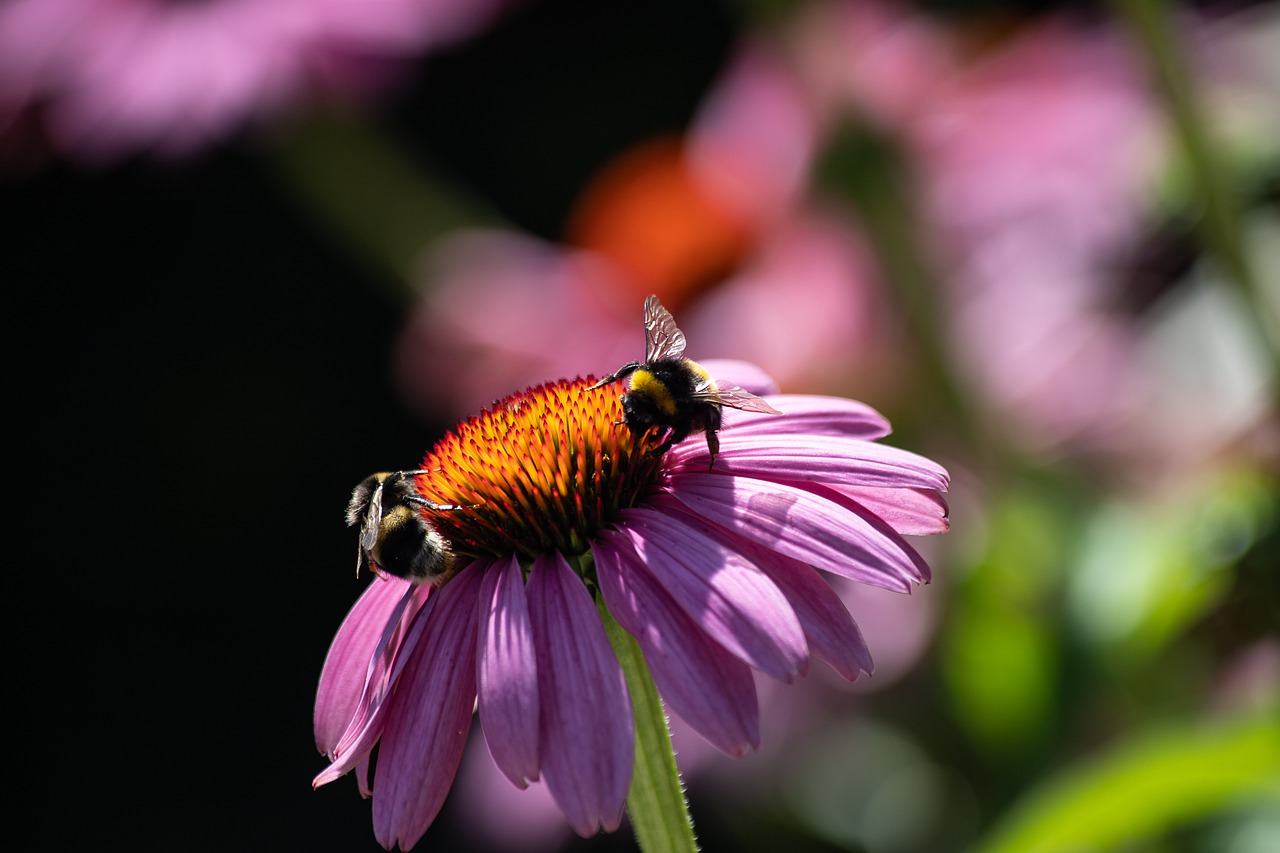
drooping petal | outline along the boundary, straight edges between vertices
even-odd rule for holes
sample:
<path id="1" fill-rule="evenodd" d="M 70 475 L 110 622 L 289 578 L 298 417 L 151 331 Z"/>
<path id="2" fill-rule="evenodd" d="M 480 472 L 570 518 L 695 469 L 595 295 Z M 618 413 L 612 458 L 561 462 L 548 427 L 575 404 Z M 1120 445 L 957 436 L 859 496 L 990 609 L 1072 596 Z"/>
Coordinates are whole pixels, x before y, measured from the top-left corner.
<path id="1" fill-rule="evenodd" d="M 469 733 L 476 696 L 475 661 L 480 570 L 473 564 L 433 594 L 434 610 L 429 615 L 421 641 L 406 664 L 387 718 L 378 755 L 373 798 L 373 818 L 376 838 L 388 849 L 398 843 L 405 851 L 418 841 L 437 815 L 452 784 Z"/>
<path id="2" fill-rule="evenodd" d="M 414 602 L 420 594 L 424 597 L 421 605 L 410 620 L 402 613 L 397 621 L 388 623 L 384 633 L 390 661 L 380 651 L 370 664 L 369 675 L 351 721 L 331 751 L 332 763 L 313 779 L 313 787 L 319 787 L 337 779 L 354 768 L 366 765 L 369 754 L 382 734 L 395 686 L 407 664 L 413 657 L 435 604 L 437 596 L 428 594 L 430 589 L 410 589 L 405 595 L 406 601 Z M 366 792 L 369 786 L 361 779 L 361 791 Z"/>
<path id="3" fill-rule="evenodd" d="M 749 748 L 758 749 L 760 744 L 758 701 L 751 669 L 710 638 L 682 610 L 638 560 L 628 536 L 606 530 L 593 546 L 597 575 L 606 604 L 616 620 L 637 640 L 658 690 L 669 708 L 720 751 L 737 758 Z"/>
<path id="4" fill-rule="evenodd" d="M 371 767 L 371 754 L 366 753 L 356 767 L 356 778 L 359 792 L 364 799 L 370 799 L 372 796 L 372 787 L 370 783 L 369 778 Z"/>
<path id="5" fill-rule="evenodd" d="M 477 656 L 477 676 L 479 717 L 491 757 L 503 774 L 522 790 L 539 776 L 539 696 L 535 653 L 522 572 L 515 556 L 493 566 L 482 578 L 479 597 L 479 644 Z"/>
<path id="6" fill-rule="evenodd" d="M 850 681 L 856 680 L 860 672 L 872 673 L 872 659 L 861 633 L 839 595 L 815 569 L 808 565 L 722 528 L 710 526 L 705 530 L 708 536 L 722 541 L 761 568 L 787 597 L 802 627 L 812 655 L 832 666 L 838 674 Z M 672 512 L 689 512 L 671 507 Z"/>
<path id="7" fill-rule="evenodd" d="M 851 498 L 883 520 L 901 535 L 928 535 L 946 532 L 949 528 L 949 507 L 944 497 L 934 490 L 849 486 L 831 487 Z"/>
<path id="8" fill-rule="evenodd" d="M 741 555 L 690 526 L 683 512 L 670 513 L 635 507 L 619 514 L 618 529 L 630 539 L 630 548 L 641 556 L 641 563 L 697 625 L 739 659 L 773 677 L 788 682 L 806 666 L 808 654 L 803 632 L 786 598 L 763 572 Z"/>
<path id="9" fill-rule="evenodd" d="M 539 556 L 533 563 L 526 589 L 536 651 L 539 692 L 542 709 L 540 724 L 541 773 L 550 793 L 576 832 L 586 838 L 602 828 L 610 832 L 619 826 L 632 772 L 635 731 L 628 690 L 590 593 L 561 555 Z"/>
<path id="10" fill-rule="evenodd" d="M 840 597 L 815 569 L 808 565 L 757 545 L 757 563 L 781 589 L 791 603 L 804 630 L 811 655 L 829 664 L 841 677 L 854 682 L 860 673 L 873 674 L 873 662 L 868 648 L 856 624 Z"/>
<path id="11" fill-rule="evenodd" d="M 743 435 L 727 430 L 720 433 L 720 450 L 715 461 L 716 472 L 781 480 L 806 481 L 847 485 L 937 489 L 945 492 L 949 481 L 948 473 L 935 462 L 905 450 L 872 442 L 836 436 L 814 436 L 773 432 L 765 442 L 760 434 Z M 673 457 L 670 469 L 675 476 L 689 472 L 707 472 L 712 461 L 704 443 L 689 442 L 681 445 L 679 457 Z"/>
<path id="12" fill-rule="evenodd" d="M 387 649 L 386 628 L 395 615 L 395 624 L 399 623 L 399 614 L 408 604 L 407 594 L 411 585 L 399 579 L 384 580 L 376 579 L 368 585 L 342 622 L 329 648 L 318 683 L 314 715 L 314 724 L 317 747 L 322 754 L 331 755 L 352 718 L 374 662 L 384 656 L 378 651 Z"/>
<path id="13" fill-rule="evenodd" d="M 932 577 L 931 569 L 925 559 L 887 522 L 872 511 L 840 490 L 824 484 L 810 484 L 807 489 L 818 497 L 826 499 L 858 516 L 911 562 L 915 569 L 914 579 L 916 583 L 929 583 Z"/>
<path id="14" fill-rule="evenodd" d="M 682 475 L 673 486 L 671 495 L 690 510 L 747 538 L 806 563 L 864 583 L 908 592 L 912 584 L 927 581 L 919 555 L 883 522 L 877 522 L 812 491 L 784 484 L 739 477 L 691 473 Z M 671 498 L 659 497 L 653 503 L 660 505 Z"/>

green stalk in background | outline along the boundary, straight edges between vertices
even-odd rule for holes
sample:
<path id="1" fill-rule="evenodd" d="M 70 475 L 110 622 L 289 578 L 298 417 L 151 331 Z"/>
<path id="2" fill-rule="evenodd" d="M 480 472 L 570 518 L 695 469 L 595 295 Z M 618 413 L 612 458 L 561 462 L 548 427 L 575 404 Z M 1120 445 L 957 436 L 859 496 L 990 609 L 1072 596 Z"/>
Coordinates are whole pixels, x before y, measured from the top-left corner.
<path id="1" fill-rule="evenodd" d="M 357 116 L 332 112 L 311 115 L 283 131 L 268 150 L 268 163 L 273 173 L 313 216 L 331 229 L 384 283 L 395 300 L 406 302 L 414 295 L 421 251 L 431 240 L 455 228 L 492 222 L 496 218 L 429 170 L 429 165 L 405 153 L 373 124 Z"/>
<path id="2" fill-rule="evenodd" d="M 1241 289 L 1252 308 L 1263 341 L 1268 346 L 1273 362 L 1280 363 L 1280 318 L 1272 313 L 1246 251 L 1239 197 L 1232 186 L 1187 65 L 1175 35 L 1170 13 L 1172 4 L 1167 0 L 1114 0 L 1116 9 L 1129 26 L 1146 55 L 1155 82 L 1161 91 L 1188 164 L 1194 189 L 1203 207 L 1200 224 L 1205 244 L 1219 259 L 1231 280 Z"/>

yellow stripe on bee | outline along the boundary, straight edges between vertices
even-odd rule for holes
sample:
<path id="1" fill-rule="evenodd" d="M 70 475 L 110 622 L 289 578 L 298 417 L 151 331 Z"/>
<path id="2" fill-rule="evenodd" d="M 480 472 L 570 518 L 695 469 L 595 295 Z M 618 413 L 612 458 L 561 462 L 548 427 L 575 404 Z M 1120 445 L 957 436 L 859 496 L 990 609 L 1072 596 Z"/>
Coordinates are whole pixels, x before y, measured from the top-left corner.
<path id="1" fill-rule="evenodd" d="M 714 385 L 715 381 L 709 372 L 699 363 L 690 359 L 684 359 L 684 364 L 687 369 L 702 381 Z"/>
<path id="2" fill-rule="evenodd" d="M 646 397 L 654 403 L 665 415 L 674 416 L 676 411 L 676 404 L 667 386 L 652 373 L 646 369 L 640 368 L 631 375 L 630 390 Z"/>

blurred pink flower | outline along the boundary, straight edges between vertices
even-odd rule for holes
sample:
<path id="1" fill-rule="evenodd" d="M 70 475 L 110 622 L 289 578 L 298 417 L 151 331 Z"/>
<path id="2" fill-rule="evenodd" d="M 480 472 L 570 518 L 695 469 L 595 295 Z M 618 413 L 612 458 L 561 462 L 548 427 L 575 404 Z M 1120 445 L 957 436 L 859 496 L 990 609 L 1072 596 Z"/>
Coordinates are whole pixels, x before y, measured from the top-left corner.
<path id="1" fill-rule="evenodd" d="M 906 5 L 888 0 L 821 0 L 806 5 L 787 28 L 790 41 L 789 55 L 828 133 L 852 111 L 858 120 L 892 131 L 906 126 L 920 111 L 928 109 L 938 87 L 945 84 L 954 69 L 957 48 L 944 26 L 923 13 L 911 13 Z"/>
<path id="2" fill-rule="evenodd" d="M 787 217 L 806 196 L 818 132 L 818 116 L 801 87 L 800 81 L 784 63 L 774 47 L 748 40 L 741 45 L 701 105 L 688 134 L 686 164 L 694 179 L 741 216 L 756 233 Z"/>
<path id="3" fill-rule="evenodd" d="M 508 0 L 203 0 L 12 0 L 0 9 L 0 134 L 27 109 L 40 109 L 52 140 L 69 155 L 91 162 L 107 162 L 140 149 L 180 156 L 219 140 L 247 123 L 267 118 L 305 98 L 326 91 L 359 90 L 381 78 L 387 63 L 408 60 L 430 48 L 467 35 L 491 19 Z"/>
<path id="4" fill-rule="evenodd" d="M 683 139 L 652 139 L 623 154 L 584 191 L 563 243 L 549 243 L 509 231 L 469 231 L 446 236 L 431 247 L 423 264 L 423 292 L 398 349 L 398 373 L 405 398 L 425 413 L 457 415 L 492 401 L 493 392 L 521 387 L 543 376 L 571 376 L 588 363 L 603 371 L 636 358 L 637 302 L 652 292 L 682 315 L 682 327 L 700 350 L 758 363 L 785 385 L 802 390 L 866 394 L 874 382 L 893 383 L 889 370 L 850 388 L 851 364 L 878 345 L 884 308 L 876 299 L 875 269 L 855 220 L 846 212 L 805 199 L 816 131 L 811 109 L 785 65 L 762 44 L 749 43 L 729 66 Z"/>
<path id="5" fill-rule="evenodd" d="M 993 420 L 1033 450 L 1102 439 L 1131 414 L 1137 395 L 1133 323 L 1116 311 L 1119 262 L 1143 231 L 1156 175 L 1165 162 L 1160 114 L 1130 43 L 1105 25 L 1076 23 L 1061 15 L 1025 22 L 994 35 L 948 29 L 883 3 L 851 3 L 818 7 L 834 24 L 797 26 L 798 37 L 814 39 L 820 48 L 809 52 L 807 80 L 831 111 L 871 119 L 898 137 L 913 164 L 945 300 L 938 313 L 947 318 L 958 370 L 985 398 Z M 897 85 L 881 86 L 888 69 L 928 69 L 900 77 Z"/>
<path id="6" fill-rule="evenodd" d="M 424 496 L 452 501 L 465 509 L 431 517 L 463 563 L 458 575 L 437 589 L 383 576 L 369 584 L 332 643 L 318 687 L 315 718 L 317 745 L 333 762 L 315 781 L 320 786 L 356 768 L 365 793 L 372 749 L 379 744 L 377 783 L 372 789 L 375 832 L 383 846 L 413 846 L 434 819 L 454 779 L 476 708 L 493 761 L 512 784 L 522 788 L 539 778 L 579 835 L 618 828 L 631 776 L 635 730 L 627 690 L 586 581 L 590 580 L 610 614 L 637 642 L 666 706 L 722 753 L 736 757 L 761 744 L 754 670 L 788 683 L 819 658 L 849 681 L 872 669 L 870 655 L 851 616 L 818 570 L 901 593 L 929 580 L 930 568 L 901 534 L 945 531 L 947 471 L 928 459 L 876 442 L 890 431 L 881 415 L 852 399 L 771 393 L 777 416 L 729 410 L 714 471 L 704 437 L 696 435 L 655 457 L 662 435 L 633 436 L 622 424 L 618 394 L 580 379 L 529 389 L 462 423 L 429 453 L 414 484 Z M 722 374 L 725 382 L 750 385 L 758 370 Z"/>
<path id="7" fill-rule="evenodd" d="M 404 398 L 426 415 L 459 414 L 492 402 L 495 389 L 517 389 L 542 375 L 569 376 L 591 363 L 602 372 L 637 358 L 636 334 L 640 324 L 635 312 L 619 303 L 637 287 L 605 256 L 502 231 L 467 231 L 438 240 L 424 269 L 431 286 L 418 302 L 402 336 L 397 355 L 397 376 Z M 769 373 L 804 390 L 846 391 L 850 361 L 869 346 L 880 306 L 869 297 L 874 274 L 859 232 L 837 214 L 813 213 L 780 225 L 755 246 L 751 258 L 734 274 L 686 305 L 681 325 L 698 349 L 692 356 L 711 351 L 763 365 Z M 864 389 L 892 380 L 889 370 L 866 380 Z"/>
<path id="8" fill-rule="evenodd" d="M 955 69 L 907 129 L 920 158 L 936 218 L 960 240 L 980 240 L 1028 220 L 1038 236 L 1048 231 L 1056 236 L 1063 254 L 1091 253 L 1130 242 L 1137 231 L 1139 208 L 1161 164 L 1155 138 L 1159 114 L 1143 73 L 1141 59 L 1118 33 L 1100 25 L 1074 25 L 1064 20 L 1049 19 L 1029 25 Z"/>
<path id="9" fill-rule="evenodd" d="M 1021 20 L 969 18 L 951 26 L 886 1 L 856 0 L 808 6 L 791 29 L 793 57 L 827 130 L 869 124 L 898 142 L 912 168 L 928 252 L 940 286 L 937 309 L 956 376 L 967 386 L 993 434 L 1035 453 L 1085 452 L 1125 460 L 1125 470 L 1150 483 L 1151 465 L 1172 470 L 1209 457 L 1264 423 L 1274 392 L 1274 374 L 1252 337 L 1226 292 L 1201 269 L 1186 275 L 1156 304 L 1134 312 L 1129 276 L 1155 228 L 1176 204 L 1175 140 L 1137 46 L 1114 23 L 1059 12 Z M 1175 22 L 1223 162 L 1274 159 L 1278 120 L 1274 50 L 1278 16 L 1267 10 L 1210 18 L 1184 13 Z"/>
<path id="10" fill-rule="evenodd" d="M 460 828 L 468 837 L 465 849 L 519 853 L 537 853 L 562 849 L 572 834 L 572 830 L 544 784 L 535 781 L 522 789 L 511 784 L 484 750 L 471 747 L 464 753 L 454 788 L 460 803 Z"/>

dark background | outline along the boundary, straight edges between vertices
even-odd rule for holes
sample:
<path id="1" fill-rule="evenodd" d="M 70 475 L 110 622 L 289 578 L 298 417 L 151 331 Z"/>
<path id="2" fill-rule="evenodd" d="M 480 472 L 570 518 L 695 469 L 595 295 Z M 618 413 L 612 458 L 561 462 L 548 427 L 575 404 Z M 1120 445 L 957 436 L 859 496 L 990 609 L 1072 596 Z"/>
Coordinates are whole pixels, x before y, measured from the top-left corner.
<path id="1" fill-rule="evenodd" d="M 369 809 L 350 778 L 313 792 L 309 780 L 325 766 L 310 732 L 314 686 L 331 637 L 365 582 L 354 577 L 354 535 L 342 521 L 351 486 L 371 471 L 413 465 L 446 426 L 414 419 L 392 392 L 388 360 L 405 310 L 267 165 L 255 139 L 242 137 L 177 165 L 141 158 L 93 172 L 55 159 L 6 171 L 0 186 L 0 280 L 6 284 L 11 503 L 18 507 L 7 600 L 11 740 L 9 800 L 20 816 L 10 834 L 43 842 L 44 849 L 376 850 Z M 386 131 L 524 228 L 554 237 L 573 194 L 591 170 L 633 139 L 682 124 L 723 57 L 734 25 L 729 11 L 709 3 L 602 4 L 564 0 L 536 3 L 472 42 L 424 61 L 380 120 Z M 419 849 L 449 849 L 454 825 L 450 803 Z M 586 846 L 630 848 L 625 831 Z M 500 120 L 517 122 L 519 146 L 501 131 Z"/>

